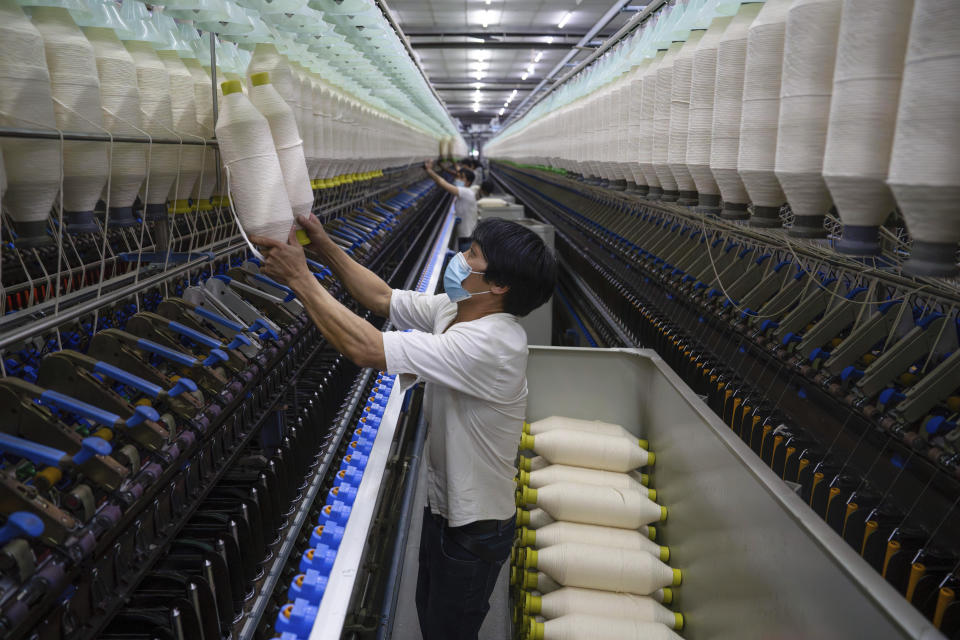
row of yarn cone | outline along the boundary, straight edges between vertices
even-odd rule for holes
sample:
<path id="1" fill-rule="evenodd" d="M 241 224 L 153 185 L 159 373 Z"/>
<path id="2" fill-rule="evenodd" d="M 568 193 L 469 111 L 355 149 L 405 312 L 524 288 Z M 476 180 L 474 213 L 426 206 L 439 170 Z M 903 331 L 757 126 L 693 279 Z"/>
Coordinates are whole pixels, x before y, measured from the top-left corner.
<path id="1" fill-rule="evenodd" d="M 554 416 L 524 425 L 520 451 L 532 451 L 536 457 L 520 456 L 517 475 L 518 533 L 510 564 L 516 637 L 526 640 L 652 640 L 679 638 L 674 631 L 683 628 L 683 616 L 666 608 L 673 600 L 673 588 L 681 584 L 682 572 L 669 566 L 670 550 L 654 542 L 657 533 L 651 523 L 666 521 L 668 509 L 656 503 L 657 491 L 648 487 L 650 477 L 637 469 L 652 466 L 655 460 L 645 440 L 639 440 L 618 424 Z"/>

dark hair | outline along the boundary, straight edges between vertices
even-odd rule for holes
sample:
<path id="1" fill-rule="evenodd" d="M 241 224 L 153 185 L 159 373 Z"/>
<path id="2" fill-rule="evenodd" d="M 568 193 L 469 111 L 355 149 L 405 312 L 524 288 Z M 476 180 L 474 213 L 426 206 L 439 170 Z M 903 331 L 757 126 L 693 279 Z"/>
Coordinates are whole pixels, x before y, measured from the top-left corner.
<path id="1" fill-rule="evenodd" d="M 492 180 L 488 179 L 482 181 L 480 187 L 481 191 L 489 195 L 493 193 L 495 186 Z"/>
<path id="2" fill-rule="evenodd" d="M 465 168 L 461 168 L 459 172 L 463 175 L 467 182 L 468 186 L 472 185 L 475 179 L 475 174 L 471 169 L 463 167 Z"/>
<path id="3" fill-rule="evenodd" d="M 509 288 L 504 297 L 504 311 L 521 317 L 526 315 L 549 300 L 556 285 L 557 273 L 557 262 L 553 253 L 534 231 L 515 222 L 498 218 L 485 218 L 476 227 L 470 239 L 478 245 L 488 263 L 484 275 L 484 281 Z"/>

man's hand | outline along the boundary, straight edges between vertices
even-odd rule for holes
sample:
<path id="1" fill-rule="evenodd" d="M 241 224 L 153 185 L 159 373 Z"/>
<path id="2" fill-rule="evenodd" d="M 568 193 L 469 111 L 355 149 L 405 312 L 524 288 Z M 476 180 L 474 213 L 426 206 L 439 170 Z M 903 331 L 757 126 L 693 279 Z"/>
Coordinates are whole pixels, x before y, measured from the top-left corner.
<path id="1" fill-rule="evenodd" d="M 295 229 L 291 229 L 287 243 L 285 244 L 273 239 L 259 236 L 253 236 L 249 239 L 256 244 L 264 248 L 264 260 L 260 270 L 266 275 L 283 284 L 291 286 L 295 282 L 304 278 L 311 278 L 311 273 L 306 263 L 305 254 L 296 237 Z"/>
<path id="2" fill-rule="evenodd" d="M 433 159 L 429 159 L 424 162 L 424 169 L 428 171 L 432 170 L 434 165 Z"/>
<path id="3" fill-rule="evenodd" d="M 310 241 L 311 248 L 316 249 L 323 253 L 331 241 L 322 224 L 315 215 L 311 213 L 307 216 L 298 216 L 297 221 L 306 233 Z"/>

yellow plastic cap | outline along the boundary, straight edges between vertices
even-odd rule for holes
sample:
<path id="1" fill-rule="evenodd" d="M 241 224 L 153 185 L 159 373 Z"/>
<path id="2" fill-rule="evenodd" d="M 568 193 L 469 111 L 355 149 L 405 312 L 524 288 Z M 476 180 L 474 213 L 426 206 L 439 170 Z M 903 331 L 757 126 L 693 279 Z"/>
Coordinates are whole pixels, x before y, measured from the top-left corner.
<path id="1" fill-rule="evenodd" d="M 520 507 L 525 506 L 523 501 L 522 490 L 519 486 L 515 491 L 515 506 Z"/>
<path id="2" fill-rule="evenodd" d="M 528 569 L 536 568 L 537 564 L 538 556 L 538 552 L 534 549 L 527 549 L 524 559 L 524 567 Z"/>
<path id="3" fill-rule="evenodd" d="M 670 587 L 666 587 L 662 589 L 663 598 L 662 603 L 666 605 L 672 604 L 673 600 L 673 591 Z"/>
<path id="4" fill-rule="evenodd" d="M 522 433 L 530 434 L 530 423 L 525 421 L 522 428 Z"/>
<path id="5" fill-rule="evenodd" d="M 672 569 L 673 577 L 672 586 L 676 587 L 681 585 L 682 581 L 682 574 L 681 570 L 677 569 Z"/>
<path id="6" fill-rule="evenodd" d="M 227 95 L 242 92 L 242 83 L 238 80 L 229 80 L 221 83 L 221 88 L 223 95 Z"/>
<path id="7" fill-rule="evenodd" d="M 641 484 L 644 486 L 649 486 L 650 478 L 651 477 L 647 474 L 641 474 Z"/>
<path id="8" fill-rule="evenodd" d="M 647 526 L 647 531 L 648 537 L 652 540 L 656 541 L 656 530 L 654 526 Z"/>
<path id="9" fill-rule="evenodd" d="M 656 501 L 657 499 L 657 491 L 654 489 L 649 489 L 648 492 L 648 498 L 652 501 Z"/>
<path id="10" fill-rule="evenodd" d="M 661 513 L 660 520 L 662 522 L 667 520 L 667 508 L 661 505 L 660 510 Z"/>
<path id="11" fill-rule="evenodd" d="M 270 79 L 269 72 L 259 72 L 257 73 L 251 74 L 250 79 L 252 86 L 259 86 L 270 83 Z"/>
<path id="12" fill-rule="evenodd" d="M 530 547 L 535 546 L 536 542 L 536 532 L 526 527 L 522 527 L 520 531 L 519 545 L 526 547 Z"/>
<path id="13" fill-rule="evenodd" d="M 670 552 L 668 546 L 661 546 L 659 556 L 661 561 L 665 563 L 669 562 Z"/>
<path id="14" fill-rule="evenodd" d="M 531 458 L 525 457 L 521 457 L 518 465 L 520 469 L 529 472 L 531 469 Z"/>
<path id="15" fill-rule="evenodd" d="M 674 613 L 675 618 L 674 629 L 677 630 L 682 630 L 684 626 L 684 616 L 680 613 Z"/>
<path id="16" fill-rule="evenodd" d="M 537 504 L 537 490 L 531 488 L 527 486 L 522 486 L 522 501 L 526 504 Z"/>
<path id="17" fill-rule="evenodd" d="M 655 462 L 655 455 L 652 451 L 648 453 L 648 458 L 647 462 L 645 466 L 653 466 Z"/>
<path id="18" fill-rule="evenodd" d="M 645 449 L 645 450 L 649 448 L 649 444 L 648 440 L 644 439 L 639 439 L 638 443 L 641 448 Z"/>
<path id="19" fill-rule="evenodd" d="M 305 246 L 310 244 L 311 242 L 308 235 L 306 231 L 301 229 L 297 229 L 295 233 L 297 239 L 300 245 Z"/>
<path id="20" fill-rule="evenodd" d="M 531 572 L 521 569 L 522 575 L 523 575 L 521 587 L 524 589 L 536 589 L 538 586 L 538 574 L 535 572 Z"/>
<path id="21" fill-rule="evenodd" d="M 532 450 L 534 447 L 535 437 L 529 434 L 525 433 L 521 435 L 520 447 L 518 447 L 522 450 Z"/>
<path id="22" fill-rule="evenodd" d="M 519 475 L 518 473 L 519 479 L 519 483 L 524 486 L 529 485 L 530 481 L 530 473 L 524 470 L 520 470 Z"/>
<path id="23" fill-rule="evenodd" d="M 545 628 L 544 623 L 537 622 L 534 620 L 530 620 L 528 630 L 528 640 L 544 640 Z"/>
<path id="24" fill-rule="evenodd" d="M 510 569 L 510 585 L 516 585 L 520 575 L 517 567 L 513 566 Z"/>
<path id="25" fill-rule="evenodd" d="M 541 613 L 542 603 L 542 599 L 540 596 L 536 596 L 529 593 L 525 593 L 524 611 L 528 614 L 534 615 Z"/>
<path id="26" fill-rule="evenodd" d="M 516 517 L 516 525 L 523 526 L 529 524 L 530 520 L 530 516 L 529 512 L 525 510 L 518 507 Z"/>

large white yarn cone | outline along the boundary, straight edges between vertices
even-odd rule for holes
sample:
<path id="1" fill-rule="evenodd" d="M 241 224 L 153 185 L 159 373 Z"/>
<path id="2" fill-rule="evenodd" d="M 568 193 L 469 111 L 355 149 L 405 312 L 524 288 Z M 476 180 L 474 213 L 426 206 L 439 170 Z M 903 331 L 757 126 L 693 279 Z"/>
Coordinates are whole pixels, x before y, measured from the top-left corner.
<path id="1" fill-rule="evenodd" d="M 199 123 L 196 104 L 196 95 L 194 85 L 194 77 L 176 51 L 161 50 L 158 55 L 167 69 L 170 78 L 172 122 L 174 131 L 186 140 L 195 141 L 203 137 L 203 131 Z M 203 165 L 203 146 L 185 145 L 180 150 L 180 170 L 179 179 L 175 181 L 169 195 L 172 200 L 178 201 L 175 205 L 178 211 L 186 207 L 186 201 L 193 193 Z"/>
<path id="2" fill-rule="evenodd" d="M 642 622 L 656 622 L 672 628 L 680 628 L 684 625 L 682 616 L 671 611 L 651 597 L 632 594 L 612 592 L 574 587 L 564 587 L 543 596 L 529 596 L 526 600 L 528 613 L 541 615 L 550 620 L 571 614 L 583 614 L 613 618 L 624 618 Z"/>
<path id="3" fill-rule="evenodd" d="M 136 63 L 142 115 L 143 129 L 153 138 L 173 138 L 173 119 L 169 72 L 152 45 L 145 42 L 131 40 L 124 43 Z M 151 146 L 148 159 L 148 185 L 145 181 L 146 215 L 148 219 L 160 220 L 165 218 L 167 197 L 179 171 L 179 150 L 177 145 L 156 144 Z"/>
<path id="4" fill-rule="evenodd" d="M 214 122 L 212 106 L 212 81 L 209 74 L 196 58 L 186 58 L 182 60 L 192 76 L 197 120 L 200 133 L 205 139 L 212 139 L 214 134 Z M 210 198 L 216 185 L 218 168 L 217 155 L 214 147 L 210 146 L 204 150 L 204 162 L 202 175 L 198 179 L 192 197 L 205 202 Z"/>
<path id="5" fill-rule="evenodd" d="M 693 55 L 706 30 L 696 30 L 691 32 L 674 59 L 669 122 L 668 165 L 677 182 L 680 200 L 680 204 L 693 204 L 696 200 L 696 186 L 686 163 L 692 78 Z"/>
<path id="6" fill-rule="evenodd" d="M 628 162 L 633 180 L 640 188 L 640 193 L 645 194 L 649 188 L 646 177 L 639 163 L 639 150 L 641 134 L 641 129 L 643 125 L 642 109 L 643 95 L 643 78 L 649 65 L 653 61 L 648 58 L 643 61 L 630 72 L 629 83 L 629 97 L 628 146 Z"/>
<path id="7" fill-rule="evenodd" d="M 268 121 L 241 91 L 240 82 L 235 80 L 222 83 L 224 95 L 216 128 L 216 133 L 230 185 L 230 198 L 246 234 L 268 237 L 286 243 L 294 221 L 281 167 L 276 152 Z"/>
<path id="8" fill-rule="evenodd" d="M 738 171 L 753 204 L 752 226 L 775 228 L 781 226 L 779 212 L 786 199 L 775 173 L 776 152 L 786 19 L 792 0 L 767 0 L 749 30 L 744 81 Z"/>
<path id="9" fill-rule="evenodd" d="M 666 586 L 678 586 L 683 578 L 681 572 L 666 565 L 650 554 L 643 551 L 574 543 L 565 543 L 538 550 L 528 549 L 525 560 L 526 568 L 535 568 L 544 572 L 562 585 L 646 595 Z"/>
<path id="10" fill-rule="evenodd" d="M 638 441 L 632 441 L 624 437 L 565 430 L 554 430 L 537 436 L 523 435 L 521 445 L 525 448 L 531 448 L 554 464 L 565 464 L 621 472 L 625 472 L 641 466 L 653 464 L 655 455 L 641 448 Z"/>
<path id="11" fill-rule="evenodd" d="M 721 39 L 718 48 L 715 105 L 713 115 L 710 166 L 719 187 L 724 202 L 723 217 L 738 220 L 747 218 L 748 195 L 738 172 L 738 161 L 747 41 L 750 26 L 763 5 L 758 3 L 742 4 Z"/>
<path id="12" fill-rule="evenodd" d="M 142 136 L 142 126 L 136 65 L 132 57 L 111 28 L 87 27 L 83 30 L 94 51 L 100 82 L 100 92 L 103 109 L 104 126 L 112 135 Z M 132 208 L 146 175 L 146 148 L 144 144 L 128 143 L 115 143 L 109 148 L 111 173 L 109 199 L 110 220 L 114 225 L 133 224 L 135 220 Z M 67 230 L 76 231 L 94 231 L 98 228 L 89 218 L 85 224 L 78 220 L 72 221 Z"/>
<path id="13" fill-rule="evenodd" d="M 533 640 L 681 640 L 681 637 L 662 624 L 629 619 L 581 614 L 569 614 L 559 618 L 548 620 L 542 623 L 531 621 L 529 637 Z"/>
<path id="14" fill-rule="evenodd" d="M 691 86 L 691 98 L 686 159 L 687 165 L 699 193 L 699 204 L 705 211 L 718 212 L 720 203 L 720 191 L 710 167 L 713 116 L 715 101 L 717 54 L 720 39 L 732 19 L 732 17 L 723 16 L 714 18 L 694 53 Z"/>
<path id="15" fill-rule="evenodd" d="M 521 470 L 519 476 L 521 484 L 527 485 L 535 489 L 561 482 L 571 482 L 575 483 L 635 490 L 655 500 L 656 493 L 644 486 L 629 474 L 558 464 L 548 466 L 542 469 L 529 472 Z"/>
<path id="16" fill-rule="evenodd" d="M 905 217 L 913 242 L 910 256 L 904 271 L 917 275 L 944 276 L 956 275 L 956 253 L 960 235 L 960 218 L 957 207 L 960 195 L 960 72 L 960 3 L 944 0 L 915 0 L 888 182 Z"/>
<path id="17" fill-rule="evenodd" d="M 776 173 L 795 217 L 789 234 L 804 237 L 825 237 L 823 220 L 831 205 L 831 198 L 822 174 L 840 23 L 843 0 L 795 0 L 788 13 L 784 50 L 784 57 L 776 164 Z"/>
<path id="18" fill-rule="evenodd" d="M 61 130 L 104 134 L 104 124 L 100 93 L 100 85 L 94 49 L 66 9 L 58 7 L 33 7 L 32 19 L 43 38 L 57 125 Z M 68 221 L 81 216 L 90 225 L 93 211 L 107 181 L 107 145 L 101 142 L 64 141 L 63 150 L 63 208 Z"/>
<path id="19" fill-rule="evenodd" d="M 289 200 L 294 217 L 309 215 L 312 209 L 313 195 L 303 149 L 303 144 L 296 127 L 294 112 L 273 87 L 268 73 L 254 73 L 251 77 L 252 85 L 249 90 L 249 100 L 267 120 L 280 164 Z"/>
<path id="20" fill-rule="evenodd" d="M 636 437 L 621 425 L 617 424 L 594 420 L 588 420 L 558 416 L 551 416 L 525 424 L 524 432 L 534 435 L 558 429 L 574 430 L 609 435 L 619 435 L 633 439 Z"/>
<path id="21" fill-rule="evenodd" d="M 311 168 L 311 178 L 319 179 L 326 165 L 326 156 L 324 150 L 325 134 L 327 125 L 326 104 L 326 99 L 322 83 L 318 78 L 314 77 L 311 80 L 313 123 L 312 131 L 314 164 Z"/>
<path id="22" fill-rule="evenodd" d="M 654 170 L 660 182 L 663 193 L 661 197 L 662 201 L 676 201 L 678 197 L 678 187 L 676 178 L 668 165 L 668 158 L 674 60 L 683 46 L 683 42 L 672 42 L 661 60 L 656 72 L 655 95 L 653 125 L 653 147 L 652 158 Z"/>
<path id="23" fill-rule="evenodd" d="M 528 504 L 536 504 L 545 510 L 556 520 L 630 529 L 637 529 L 648 524 L 666 519 L 666 508 L 659 506 L 638 490 L 562 482 L 545 486 L 539 489 L 522 488 L 523 500 Z"/>
<path id="24" fill-rule="evenodd" d="M 662 547 L 651 540 L 645 531 L 574 522 L 557 521 L 535 528 L 521 528 L 520 545 L 538 548 L 543 548 L 565 543 L 585 543 L 594 545 L 645 551 L 663 560 L 667 559 L 669 552 L 666 547 Z"/>
<path id="25" fill-rule="evenodd" d="M 901 81 L 914 0 L 844 0 L 823 170 L 823 174 L 844 227 L 843 236 L 837 247 L 841 253 L 875 255 L 880 253 L 878 229 L 895 207 L 892 193 L 886 183 L 896 123 Z"/>
<path id="26" fill-rule="evenodd" d="M 9 127 L 54 130 L 56 124 L 42 36 L 14 0 L 0 0 L 0 116 L 0 125 Z M 33 245 L 47 241 L 46 224 L 57 193 L 60 177 L 60 143 L 55 141 L 1 138 L 8 187 L 3 204 L 15 224 L 21 245 Z"/>
<path id="27" fill-rule="evenodd" d="M 654 143 L 654 124 L 656 105 L 657 71 L 666 54 L 666 50 L 659 50 L 648 66 L 643 77 L 643 91 L 642 95 L 638 153 L 640 167 L 650 188 L 647 196 L 651 199 L 659 199 L 663 193 L 663 189 L 653 163 Z"/>
<path id="28" fill-rule="evenodd" d="M 317 160 L 314 149 L 315 142 L 313 108 L 313 95 L 312 82 L 308 71 L 296 65 L 295 69 L 300 85 L 300 113 L 299 122 L 304 154 L 306 160 L 308 175 L 312 178 L 316 169 Z"/>

